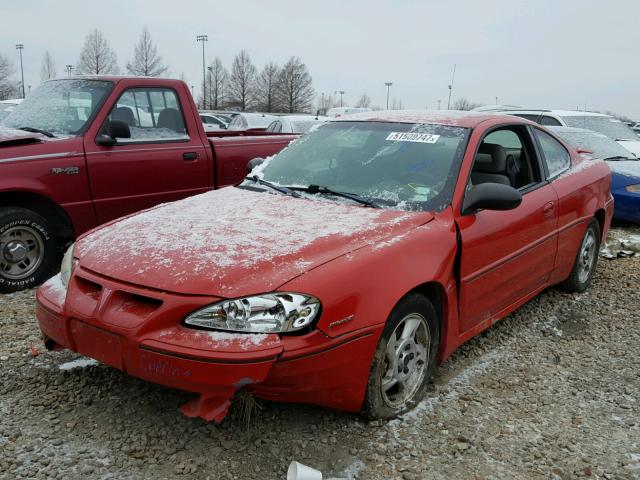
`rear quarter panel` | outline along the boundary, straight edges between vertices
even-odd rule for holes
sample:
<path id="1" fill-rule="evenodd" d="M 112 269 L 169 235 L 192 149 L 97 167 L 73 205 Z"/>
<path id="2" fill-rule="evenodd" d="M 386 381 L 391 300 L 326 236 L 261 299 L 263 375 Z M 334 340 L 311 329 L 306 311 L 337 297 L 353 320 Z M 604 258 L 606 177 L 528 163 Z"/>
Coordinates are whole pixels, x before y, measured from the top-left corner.
<path id="1" fill-rule="evenodd" d="M 264 158 L 277 153 L 298 137 L 291 135 L 262 135 L 258 136 L 239 136 L 215 138 L 208 138 L 213 152 L 215 169 L 215 187 L 219 188 L 240 182 L 247 174 L 247 162 L 258 157 Z"/>
<path id="2" fill-rule="evenodd" d="M 613 200 L 611 194 L 611 171 L 604 161 L 596 160 L 583 160 L 574 157 L 572 166 L 567 172 L 552 180 L 551 184 L 557 193 L 559 201 L 558 210 L 558 250 L 554 270 L 550 279 L 551 284 L 557 283 L 567 278 L 573 266 L 580 243 L 587 227 L 598 211 L 604 212 L 604 221 L 601 225 L 602 239 L 606 238 L 613 211 Z"/>

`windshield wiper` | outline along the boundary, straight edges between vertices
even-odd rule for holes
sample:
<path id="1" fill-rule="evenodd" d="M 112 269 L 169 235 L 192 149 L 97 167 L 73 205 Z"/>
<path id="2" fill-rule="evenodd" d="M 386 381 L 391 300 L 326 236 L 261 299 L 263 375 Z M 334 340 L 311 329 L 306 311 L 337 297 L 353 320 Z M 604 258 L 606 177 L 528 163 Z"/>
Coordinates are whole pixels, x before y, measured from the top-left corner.
<path id="1" fill-rule="evenodd" d="M 299 197 L 292 189 L 287 187 L 283 187 L 267 181 L 260 178 L 256 175 L 252 176 L 246 176 L 244 180 L 251 180 L 257 183 L 268 187 L 283 194 L 292 196 Z"/>
<path id="2" fill-rule="evenodd" d="M 358 203 L 374 208 L 382 208 L 373 201 L 359 195 L 350 193 L 333 190 L 325 186 L 311 184 L 306 187 L 287 187 L 292 190 L 301 191 L 312 194 L 327 194 L 341 197 L 346 198 Z"/>
<path id="3" fill-rule="evenodd" d="M 602 160 L 609 161 L 613 161 L 628 160 L 632 161 L 634 160 L 638 160 L 638 158 L 627 157 L 623 156 L 613 156 L 605 158 Z"/>
<path id="4" fill-rule="evenodd" d="M 35 133 L 39 133 L 51 138 L 55 137 L 56 136 L 52 133 L 45 130 L 40 129 L 32 127 L 20 127 L 17 129 L 24 131 Z"/>

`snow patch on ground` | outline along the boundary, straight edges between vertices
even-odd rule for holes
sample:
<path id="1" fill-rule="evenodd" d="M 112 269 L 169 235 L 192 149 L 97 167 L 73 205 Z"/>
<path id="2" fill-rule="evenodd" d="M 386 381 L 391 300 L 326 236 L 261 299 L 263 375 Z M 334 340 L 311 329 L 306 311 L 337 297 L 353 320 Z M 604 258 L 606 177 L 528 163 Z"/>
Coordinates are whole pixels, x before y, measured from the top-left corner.
<path id="1" fill-rule="evenodd" d="M 366 468 L 366 466 L 363 461 L 357 459 L 348 466 L 345 470 L 343 474 L 347 480 L 351 480 L 357 478 L 362 471 Z"/>
<path id="2" fill-rule="evenodd" d="M 78 368 L 85 368 L 89 366 L 99 365 L 99 362 L 96 360 L 88 358 L 81 358 L 61 364 L 58 368 L 61 370 L 70 370 Z"/>

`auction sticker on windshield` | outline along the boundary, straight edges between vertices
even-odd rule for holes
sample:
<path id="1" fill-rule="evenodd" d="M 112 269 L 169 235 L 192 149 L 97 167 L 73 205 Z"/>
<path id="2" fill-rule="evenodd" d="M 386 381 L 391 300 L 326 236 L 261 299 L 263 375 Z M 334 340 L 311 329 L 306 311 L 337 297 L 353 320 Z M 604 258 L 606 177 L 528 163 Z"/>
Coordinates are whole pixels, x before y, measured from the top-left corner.
<path id="1" fill-rule="evenodd" d="M 404 132 L 392 132 L 387 136 L 386 140 L 395 141 L 403 141 L 434 144 L 439 140 L 440 135 L 418 133 Z"/>

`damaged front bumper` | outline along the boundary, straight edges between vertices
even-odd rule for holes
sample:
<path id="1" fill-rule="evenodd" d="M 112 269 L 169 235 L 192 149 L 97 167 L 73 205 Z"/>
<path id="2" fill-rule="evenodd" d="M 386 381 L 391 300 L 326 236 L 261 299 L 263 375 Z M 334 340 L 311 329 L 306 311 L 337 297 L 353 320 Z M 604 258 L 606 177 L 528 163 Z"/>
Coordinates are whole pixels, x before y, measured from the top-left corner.
<path id="1" fill-rule="evenodd" d="M 183 326 L 180 322 L 187 314 L 205 305 L 217 302 L 220 298 L 197 296 L 192 297 L 145 289 L 102 277 L 77 267 L 66 292 L 61 292 L 55 277 L 40 288 L 37 294 L 37 316 L 47 349 L 68 348 L 144 380 L 200 394 L 181 408 L 185 415 L 220 422 L 226 415 L 232 398 L 237 391 L 244 388 L 259 397 L 283 401 L 312 403 L 350 411 L 360 411 L 371 361 L 380 332 L 375 329 L 357 332 L 335 339 L 330 338 L 318 331 L 295 337 L 281 337 L 276 334 L 239 334 L 199 330 Z"/>

